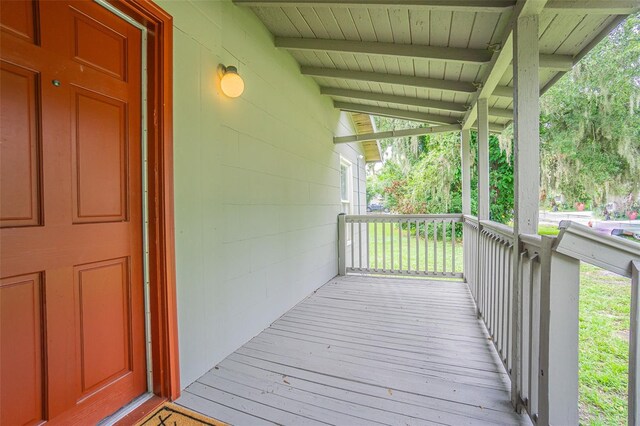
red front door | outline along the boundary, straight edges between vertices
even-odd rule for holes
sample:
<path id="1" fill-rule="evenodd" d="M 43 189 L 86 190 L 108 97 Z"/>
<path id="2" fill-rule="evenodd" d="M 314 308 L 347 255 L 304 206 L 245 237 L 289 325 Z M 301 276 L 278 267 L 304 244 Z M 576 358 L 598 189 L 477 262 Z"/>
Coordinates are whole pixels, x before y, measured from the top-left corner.
<path id="1" fill-rule="evenodd" d="M 0 1 L 1 44 L 0 117 L 0 425 L 38 424 L 45 421 L 92 424 L 146 391 L 143 290 L 141 156 L 141 32 L 92 1 Z"/>

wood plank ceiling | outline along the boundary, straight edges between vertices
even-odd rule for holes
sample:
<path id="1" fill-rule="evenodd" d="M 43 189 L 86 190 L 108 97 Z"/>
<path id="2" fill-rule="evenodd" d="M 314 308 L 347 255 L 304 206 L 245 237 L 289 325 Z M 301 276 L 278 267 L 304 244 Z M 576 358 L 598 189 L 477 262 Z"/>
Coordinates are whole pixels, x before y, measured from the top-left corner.
<path id="1" fill-rule="evenodd" d="M 371 116 L 367 114 L 357 113 L 351 113 L 353 123 L 357 133 L 360 134 L 369 134 L 375 132 L 375 126 Z M 365 160 L 367 163 L 372 162 L 378 162 L 382 160 L 379 144 L 377 140 L 365 140 L 361 142 L 364 153 Z"/>
<path id="2" fill-rule="evenodd" d="M 640 0 L 527 0 L 385 0 L 233 0 L 236 5 L 250 7 L 275 37 L 275 45 L 290 52 L 300 65 L 302 73 L 315 79 L 324 95 L 333 97 L 335 107 L 345 111 L 401 118 L 424 122 L 434 126 L 459 124 L 464 128 L 470 128 L 475 122 L 475 103 L 479 97 L 489 97 L 490 130 L 498 132 L 513 119 L 513 77 L 510 48 L 505 67 L 496 66 L 496 62 L 505 61 L 500 56 L 502 44 L 509 40 L 514 18 L 532 3 L 545 6 L 540 13 L 540 87 L 542 93 L 578 61 L 625 16 L 638 10 Z M 481 90 L 491 79 L 497 83 L 495 89 Z"/>

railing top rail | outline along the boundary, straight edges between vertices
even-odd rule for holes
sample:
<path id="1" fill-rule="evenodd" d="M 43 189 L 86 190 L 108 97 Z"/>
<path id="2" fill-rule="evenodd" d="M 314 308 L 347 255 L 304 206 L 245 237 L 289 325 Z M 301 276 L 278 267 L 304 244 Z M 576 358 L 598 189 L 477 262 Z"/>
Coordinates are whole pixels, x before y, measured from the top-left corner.
<path id="1" fill-rule="evenodd" d="M 513 242 L 514 238 L 514 234 L 513 229 L 503 224 L 502 224 L 488 220 L 481 220 L 480 223 L 484 229 L 487 229 L 501 237 L 505 238 L 511 242 Z"/>
<path id="2" fill-rule="evenodd" d="M 470 222 L 476 224 L 478 223 L 478 219 L 476 216 L 470 215 L 463 215 L 464 221 L 466 222 Z"/>
<path id="3" fill-rule="evenodd" d="M 523 245 L 524 250 L 530 253 L 541 253 L 542 249 L 542 237 L 538 235 L 534 234 L 520 234 L 520 240 Z"/>
<path id="4" fill-rule="evenodd" d="M 460 214 L 411 214 L 407 215 L 397 214 L 368 214 L 366 215 L 345 215 L 345 220 L 348 222 L 357 222 L 380 221 L 392 222 L 408 220 L 448 220 L 461 221 L 463 216 Z"/>
<path id="5" fill-rule="evenodd" d="M 524 243 L 531 246 L 541 248 L 542 243 L 542 239 L 540 235 L 534 234 L 520 234 L 520 240 Z"/>
<path id="6" fill-rule="evenodd" d="M 559 226 L 561 230 L 555 245 L 555 251 L 597 266 L 626 277 L 631 277 L 631 262 L 640 260 L 640 244 L 635 243 L 621 238 L 601 234 L 586 226 L 570 221 L 562 221 Z"/>

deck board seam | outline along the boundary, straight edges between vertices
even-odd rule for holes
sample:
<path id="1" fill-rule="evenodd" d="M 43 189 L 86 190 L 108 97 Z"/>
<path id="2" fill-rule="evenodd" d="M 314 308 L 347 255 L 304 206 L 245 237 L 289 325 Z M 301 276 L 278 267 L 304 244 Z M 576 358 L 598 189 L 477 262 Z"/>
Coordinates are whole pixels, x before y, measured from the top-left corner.
<path id="1" fill-rule="evenodd" d="M 473 370 L 478 370 L 496 373 L 497 374 L 507 374 L 500 371 L 491 370 L 476 368 L 468 366 L 463 366 L 454 364 L 450 364 L 440 363 L 441 364 L 451 366 L 449 367 L 465 368 Z M 334 347 L 341 347 L 347 349 L 352 349 L 346 346 L 341 346 L 338 344 L 332 343 L 331 346 Z M 313 343 L 322 344 L 320 343 L 309 340 L 303 339 L 295 339 L 298 340 Z M 428 362 L 438 362 L 429 358 Z M 493 366 L 497 368 L 502 368 L 495 364 L 494 362 Z M 366 351 L 366 353 L 377 353 L 372 351 Z M 442 357 L 435 355 L 434 358 L 440 358 Z M 475 361 L 480 364 L 485 362 L 479 361 Z M 444 357 L 444 359 L 452 359 L 449 357 Z M 415 359 L 413 358 L 405 358 L 406 359 Z M 420 355 L 422 354 L 417 354 Z"/>
<path id="2" fill-rule="evenodd" d="M 369 343 L 359 343 L 366 346 L 372 347 L 389 350 L 396 350 L 401 352 L 405 352 L 422 355 L 427 355 L 436 349 L 431 349 L 431 351 L 419 350 L 424 348 L 410 348 L 412 349 L 404 348 L 394 348 L 386 346 L 380 345 L 376 345 Z M 315 336 L 312 334 L 303 333 L 299 333 L 294 331 L 286 330 L 281 331 L 288 331 L 291 333 L 298 334 L 311 337 L 317 337 L 321 338 L 324 336 Z M 344 342 L 348 342 L 350 341 L 339 339 L 332 339 L 335 340 Z M 276 327 L 272 325 L 272 328 L 276 330 L 281 330 Z"/>
<path id="3" fill-rule="evenodd" d="M 306 403 L 308 405 L 316 407 L 323 410 L 367 421 L 372 422 L 379 424 L 389 424 L 387 423 L 382 423 L 377 421 L 362 417 L 323 407 L 314 404 Z M 261 390 L 261 389 L 239 381 L 230 378 L 222 377 L 216 377 L 224 380 L 229 381 L 243 386 L 250 387 L 257 390 Z M 326 398 L 334 399 L 337 401 L 342 401 L 342 400 L 325 395 L 296 388 L 300 392 L 317 395 Z M 297 399 L 278 394 L 273 394 L 280 397 L 301 403 L 304 402 Z M 279 383 L 273 383 L 277 386 L 295 388 L 290 385 L 282 385 Z M 207 383 L 199 382 L 211 387 L 215 387 Z M 252 401 L 256 402 L 261 403 L 260 401 L 254 400 Z M 349 403 L 356 405 L 362 405 L 355 403 Z M 273 408 L 279 408 L 271 406 Z M 291 413 L 297 415 L 299 414 Z M 262 404 L 269 405 L 264 403 Z M 287 378 L 290 376 L 286 376 Z M 219 388 L 215 388 L 219 390 Z"/>
<path id="4" fill-rule="evenodd" d="M 253 400 L 245 396 L 239 395 L 234 393 L 202 382 L 198 379 L 195 383 L 197 383 L 204 387 L 214 389 L 225 394 L 233 396 L 242 400 L 244 400 L 270 408 L 292 416 L 304 418 L 311 421 L 323 424 L 331 425 L 331 423 L 320 421 L 310 417 L 295 413 L 272 406 L 263 402 Z M 203 398 L 208 399 L 204 396 L 192 391 L 190 392 Z M 274 420 L 268 419 L 264 420 L 278 424 Z M 262 418 L 263 417 L 255 416 L 254 417 Z"/>
<path id="5" fill-rule="evenodd" d="M 469 408 L 477 408 L 477 405 L 433 396 L 420 394 L 413 392 L 400 389 L 396 389 L 356 380 L 352 380 L 341 376 L 336 376 L 329 374 L 325 374 L 298 367 L 293 367 L 273 361 L 256 358 L 262 361 L 279 366 L 283 366 L 313 374 L 322 376 L 326 376 L 347 382 L 355 383 L 381 389 L 391 389 L 394 391 L 419 397 L 444 402 L 450 404 L 465 406 Z M 492 411 L 498 413 L 507 413 L 511 414 L 513 411 L 512 409 L 502 410 L 489 407 L 483 407 L 483 409 Z M 287 377 L 294 377 L 300 380 L 306 380 L 291 374 L 287 374 Z M 254 365 L 235 360 L 233 361 L 241 363 L 251 366 Z M 266 370 L 278 374 L 282 374 L 277 371 L 271 370 Z M 245 357 L 254 358 L 246 355 L 244 355 Z M 447 412 L 448 411 L 440 410 L 439 411 Z"/>
<path id="6" fill-rule="evenodd" d="M 403 401 L 386 399 L 376 395 L 372 395 L 364 393 L 345 389 L 330 385 L 292 376 L 286 376 L 290 378 L 295 378 L 300 381 L 323 387 L 328 387 L 346 392 L 351 392 L 370 398 L 374 398 L 397 404 L 407 405 L 411 405 L 422 408 L 418 405 Z M 342 399 L 328 395 L 299 388 L 292 384 L 287 385 L 302 392 L 306 392 L 312 394 L 322 396 L 340 401 L 344 401 Z M 429 421 L 433 421 L 427 418 L 414 416 L 399 412 L 385 410 L 388 412 L 420 420 Z M 279 374 L 268 370 L 248 364 L 244 364 L 237 361 L 231 361 L 233 362 L 274 374 Z M 350 404 L 354 404 L 369 408 L 375 409 L 381 411 L 385 411 L 365 404 L 354 402 L 349 402 Z M 237 374 L 244 374 L 227 368 L 226 371 L 231 371 Z M 251 375 L 247 373 L 247 377 L 256 377 Z"/>
<path id="7" fill-rule="evenodd" d="M 465 405 L 471 407 L 478 407 L 477 404 L 467 402 L 459 400 L 454 400 L 432 395 L 420 393 L 410 390 L 384 386 L 378 384 L 336 375 L 324 372 L 325 373 L 301 367 L 292 367 L 308 372 L 334 378 L 338 378 L 355 383 L 369 385 L 377 387 L 390 389 L 394 391 L 399 391 L 423 398 L 430 398 L 436 400 Z M 282 366 L 291 367 L 290 365 L 280 362 L 268 360 L 262 358 L 245 355 L 246 356 L 264 361 L 267 361 Z M 492 409 L 495 411 L 507 412 L 511 410 L 511 407 L 501 410 L 490 407 L 484 407 L 484 409 Z"/>
<path id="8" fill-rule="evenodd" d="M 185 389 L 183 392 L 214 403 L 220 405 L 244 415 L 256 418 L 262 420 L 271 424 L 276 424 L 272 421 L 246 412 L 225 404 L 218 401 L 215 401 Z M 179 400 L 175 403 L 189 409 L 194 409 L 187 405 L 181 404 Z M 199 413 L 205 415 L 207 413 Z M 194 410 L 198 412 L 200 411 Z"/>
<path id="9" fill-rule="evenodd" d="M 339 390 L 364 396 L 370 398 L 374 398 L 397 404 L 408 405 L 421 409 L 425 409 L 424 406 L 409 401 L 393 400 L 383 396 L 375 395 L 355 390 L 319 382 L 312 380 L 299 377 L 290 374 L 286 377 L 294 378 L 301 381 L 314 384 L 319 386 L 323 386 Z M 264 371 L 274 374 L 280 374 L 279 372 L 258 367 L 254 365 L 235 360 L 229 360 L 230 362 L 239 364 Z M 456 415 L 482 421 L 482 420 L 475 416 L 464 413 L 455 412 Z M 449 414 L 453 412 L 435 408 L 428 408 L 431 410 Z M 427 421 L 433 421 L 424 417 L 418 417 L 419 419 Z M 382 387 L 367 384 L 367 386 L 383 389 Z M 502 411 L 493 410 L 489 410 L 501 415 Z M 452 404 L 458 404 L 453 401 L 448 401 Z"/>
<path id="10" fill-rule="evenodd" d="M 469 337 L 467 340 L 454 334 L 448 335 L 451 337 L 443 337 L 447 334 L 436 334 L 432 332 L 428 334 L 415 334 L 398 332 L 400 336 L 395 338 L 397 339 L 421 341 L 425 343 L 437 343 L 434 341 L 439 341 L 443 340 L 448 344 L 461 344 L 465 346 L 483 348 L 487 346 L 485 343 L 489 339 L 475 338 Z M 339 324 L 316 320 L 316 324 L 322 325 L 326 329 L 367 333 L 373 336 L 390 338 L 396 336 L 389 336 L 393 331 L 380 330 L 368 331 L 366 328 L 358 326 L 352 326 L 344 324 L 341 328 Z M 282 319 L 278 321 L 284 323 L 301 324 L 312 325 L 307 323 L 292 320 L 289 316 L 287 319 Z"/>

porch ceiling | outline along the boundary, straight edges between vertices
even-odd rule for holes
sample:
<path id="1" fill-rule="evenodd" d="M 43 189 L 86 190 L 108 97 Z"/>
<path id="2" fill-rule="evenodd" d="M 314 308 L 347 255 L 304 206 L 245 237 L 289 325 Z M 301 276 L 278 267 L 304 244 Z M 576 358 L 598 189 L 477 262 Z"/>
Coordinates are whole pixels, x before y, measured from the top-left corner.
<path id="1" fill-rule="evenodd" d="M 357 134 L 369 134 L 375 132 L 375 127 L 371 117 L 367 114 L 357 113 L 351 113 L 351 115 Z M 381 154 L 379 144 L 377 140 L 367 140 L 360 142 L 364 152 L 365 163 L 381 161 Z"/>
<path id="2" fill-rule="evenodd" d="M 478 98 L 489 98 L 489 118 L 492 131 L 499 131 L 512 120 L 513 104 L 513 85 L 511 36 L 515 18 L 528 14 L 540 13 L 539 45 L 540 49 L 540 88 L 543 93 L 578 61 L 625 16 L 638 10 L 639 0 L 530 0 L 526 1 L 498 0 L 233 0 L 236 5 L 250 7 L 274 35 L 276 47 L 288 50 L 301 66 L 301 72 L 314 78 L 321 88 L 321 92 L 333 99 L 336 108 L 346 111 L 403 118 L 435 125 L 460 124 L 462 128 L 470 128 L 476 121 L 475 104 Z"/>

